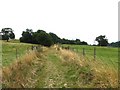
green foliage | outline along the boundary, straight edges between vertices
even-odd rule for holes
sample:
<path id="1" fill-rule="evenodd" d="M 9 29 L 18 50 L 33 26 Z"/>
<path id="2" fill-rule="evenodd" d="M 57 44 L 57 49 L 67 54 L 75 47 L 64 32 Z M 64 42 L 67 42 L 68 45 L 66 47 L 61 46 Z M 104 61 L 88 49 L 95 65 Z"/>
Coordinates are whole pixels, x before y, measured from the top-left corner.
<path id="1" fill-rule="evenodd" d="M 7 40 L 8 41 L 9 40 L 9 36 L 7 34 L 3 34 L 5 35 L 2 35 L 2 40 Z"/>
<path id="2" fill-rule="evenodd" d="M 26 31 L 23 31 L 22 36 L 20 39 L 20 42 L 31 43 L 32 43 L 32 33 L 31 29 L 26 29 Z"/>
<path id="3" fill-rule="evenodd" d="M 15 39 L 15 34 L 13 32 L 12 28 L 4 28 L 1 30 L 2 36 L 2 40 L 7 40 L 8 41 L 10 39 Z"/>
<path id="4" fill-rule="evenodd" d="M 38 32 L 36 36 L 36 40 L 39 44 L 50 47 L 53 43 L 52 38 L 49 34 L 43 31 L 39 32 Z"/>
<path id="5" fill-rule="evenodd" d="M 98 42 L 98 46 L 107 46 L 108 44 L 108 40 L 107 40 L 105 35 L 101 35 L 95 38 L 97 39 L 94 39 Z"/>
<path id="6" fill-rule="evenodd" d="M 12 31 L 9 35 L 10 39 L 15 39 L 15 35 Z"/>
<path id="7" fill-rule="evenodd" d="M 82 42 L 78 39 L 74 40 L 70 40 L 63 38 L 62 40 L 61 38 L 61 43 L 64 44 L 68 44 L 81 45 L 88 45 L 87 42 L 83 41 Z"/>
<path id="8" fill-rule="evenodd" d="M 54 44 L 62 42 L 61 41 L 61 40 L 57 35 L 53 33 L 49 33 L 52 38 L 52 39 L 54 43 Z"/>
<path id="9" fill-rule="evenodd" d="M 30 43 L 35 44 L 40 44 L 45 46 L 49 46 L 48 47 L 54 44 L 60 43 L 63 44 L 68 44 L 83 45 L 88 45 L 87 42 L 83 41 L 82 42 L 78 39 L 74 40 L 63 39 L 65 38 L 62 39 L 55 34 L 51 32 L 49 33 L 47 33 L 43 30 L 37 30 L 37 32 L 33 32 L 32 29 L 25 29 L 27 30 L 22 32 L 22 37 L 20 38 L 20 42 Z"/>
<path id="10" fill-rule="evenodd" d="M 37 32 L 32 32 L 32 30 L 30 29 L 26 29 L 26 31 L 23 31 L 22 36 L 20 39 L 20 42 L 30 43 L 43 45 L 46 46 L 50 47 L 53 43 L 52 38 L 49 34 L 42 30 L 38 30 Z"/>
<path id="11" fill-rule="evenodd" d="M 108 46 L 115 47 L 120 47 L 120 41 L 116 42 L 113 42 L 108 45 Z"/>

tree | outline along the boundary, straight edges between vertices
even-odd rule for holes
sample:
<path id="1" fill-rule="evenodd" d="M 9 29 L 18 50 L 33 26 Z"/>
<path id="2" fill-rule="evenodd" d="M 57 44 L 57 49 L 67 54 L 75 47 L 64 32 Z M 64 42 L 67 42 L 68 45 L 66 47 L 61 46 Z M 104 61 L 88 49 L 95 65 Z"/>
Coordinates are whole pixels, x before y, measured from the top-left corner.
<path id="1" fill-rule="evenodd" d="M 20 42 L 32 43 L 32 33 L 33 35 L 32 29 L 25 29 L 27 30 L 22 32 L 22 37 L 20 38 Z"/>
<path id="2" fill-rule="evenodd" d="M 15 39 L 15 34 L 13 32 L 12 28 L 4 28 L 1 30 L 2 36 L 2 40 L 7 40 L 7 43 L 9 39 Z"/>
<path id="3" fill-rule="evenodd" d="M 51 36 L 54 43 L 54 44 L 62 42 L 61 41 L 61 39 L 55 34 L 50 32 L 49 35 Z"/>
<path id="4" fill-rule="evenodd" d="M 32 29 L 25 29 L 27 30 L 22 32 L 22 37 L 20 38 L 20 42 L 30 43 L 35 44 L 39 44 L 50 47 L 51 45 L 59 43 L 66 44 L 81 45 L 88 45 L 87 42 L 83 42 L 85 41 L 81 42 L 80 39 L 72 40 L 67 39 L 63 38 L 64 39 L 59 38 L 56 34 L 49 32 L 51 33 L 47 33 L 43 30 L 38 30 L 35 32 L 32 31 Z"/>
<path id="5" fill-rule="evenodd" d="M 120 41 L 116 41 L 118 42 L 113 42 L 108 45 L 108 46 L 115 47 L 120 47 Z"/>
<path id="6" fill-rule="evenodd" d="M 52 45 L 53 45 L 52 37 L 47 33 L 46 32 L 42 30 L 38 30 L 36 34 L 36 38 L 35 36 L 37 42 L 42 45 L 50 47 Z"/>
<path id="7" fill-rule="evenodd" d="M 108 38 L 107 40 L 105 35 L 101 35 L 97 37 L 95 37 L 97 38 L 94 40 L 98 42 L 98 46 L 107 46 L 108 44 Z"/>
<path id="8" fill-rule="evenodd" d="M 15 34 L 12 32 L 11 32 L 9 37 L 11 38 L 9 39 L 15 39 Z"/>
<path id="9" fill-rule="evenodd" d="M 88 43 L 84 41 L 83 42 L 82 40 L 81 45 L 88 45 Z"/>
<path id="10" fill-rule="evenodd" d="M 30 29 L 26 29 L 26 31 L 23 31 L 22 36 L 20 39 L 20 42 L 30 43 L 34 44 L 38 44 L 50 47 L 53 43 L 52 38 L 50 35 L 43 30 L 39 30 L 36 32 L 34 32 Z"/>
<path id="11" fill-rule="evenodd" d="M 80 39 L 76 39 L 75 41 L 77 45 L 80 45 L 81 43 Z"/>

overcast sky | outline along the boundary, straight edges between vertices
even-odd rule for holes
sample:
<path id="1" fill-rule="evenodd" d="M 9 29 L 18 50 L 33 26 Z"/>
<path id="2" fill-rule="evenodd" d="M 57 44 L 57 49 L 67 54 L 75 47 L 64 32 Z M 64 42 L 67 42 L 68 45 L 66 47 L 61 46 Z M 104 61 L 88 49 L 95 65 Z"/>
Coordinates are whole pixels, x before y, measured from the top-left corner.
<path id="1" fill-rule="evenodd" d="M 39 29 L 45 30 L 47 32 L 52 32 L 58 35 L 59 37 L 69 39 L 75 39 L 77 38 L 81 40 L 81 41 L 85 41 L 89 43 L 90 44 L 94 44 L 94 41 L 97 36 L 102 35 L 106 35 L 109 42 L 113 42 L 118 41 L 118 1 L 120 0 L 0 0 L 0 29 L 4 28 L 9 27 L 13 29 L 17 39 L 21 37 L 22 31 L 24 31 L 28 28 L 34 30 L 32 31 L 36 31 Z"/>

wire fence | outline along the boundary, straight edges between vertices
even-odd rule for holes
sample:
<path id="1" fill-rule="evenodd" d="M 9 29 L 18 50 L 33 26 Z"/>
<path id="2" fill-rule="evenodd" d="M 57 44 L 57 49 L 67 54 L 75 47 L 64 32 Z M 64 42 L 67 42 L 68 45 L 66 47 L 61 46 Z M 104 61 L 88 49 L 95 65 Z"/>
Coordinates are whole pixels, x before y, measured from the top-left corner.
<path id="1" fill-rule="evenodd" d="M 43 50 L 42 46 L 38 45 L 40 46 L 35 46 L 27 47 L 24 53 L 28 53 L 30 51 L 34 51 L 41 52 Z M 21 52 L 19 50 L 21 49 L 17 48 L 16 47 L 15 54 L 16 59 L 20 57 L 22 55 L 18 52 Z"/>
<path id="2" fill-rule="evenodd" d="M 5 45 L 7 46 L 3 46 L 2 52 L 1 56 L 2 54 L 2 61 L 1 59 L 2 63 L 2 66 L 6 66 L 11 64 L 10 63 L 16 60 L 18 60 L 24 56 L 25 54 L 29 54 L 30 51 L 38 51 L 38 52 L 42 51 L 42 47 L 40 45 L 36 46 L 38 45 L 27 45 L 29 46 L 23 45 L 19 45 L 21 46 L 13 45 L 15 46 L 11 45 Z"/>
<path id="3" fill-rule="evenodd" d="M 68 46 L 61 46 L 62 49 L 70 50 L 77 53 L 78 55 L 82 55 L 82 56 L 87 58 L 90 59 L 91 59 L 92 57 L 93 61 L 99 60 L 105 63 L 110 65 L 114 68 L 118 68 L 118 62 L 119 64 L 118 59 L 118 54 L 117 50 L 114 50 L 114 52 L 111 52 L 109 49 L 112 49 L 108 47 L 108 49 L 107 47 L 105 48 L 103 47 L 92 47 L 92 46 L 89 48 L 84 48 L 86 47 L 81 48 L 77 49 L 79 48 L 76 48 Z M 107 51 L 106 49 L 106 48 L 107 48 Z"/>
<path id="4" fill-rule="evenodd" d="M 104 53 L 101 54 L 101 53 L 97 47 L 91 47 L 90 49 L 85 47 L 80 48 L 76 48 L 68 46 L 59 46 L 63 49 L 70 50 L 77 53 L 79 55 L 83 55 L 81 56 L 85 57 L 89 59 L 93 59 L 94 61 L 99 60 L 106 62 L 104 63 L 109 63 L 113 65 L 115 68 L 116 66 L 117 62 L 118 63 L 117 59 L 118 59 L 117 55 L 115 59 L 116 60 L 111 60 L 115 58 L 112 58 L 114 56 L 115 57 L 114 54 L 112 57 L 112 54 L 108 56 L 106 55 L 108 54 Z M 10 62 L 13 60 L 17 59 L 21 57 L 25 54 L 32 50 L 35 50 L 39 52 L 43 50 L 42 47 L 43 46 L 38 45 L 40 46 L 36 46 L 32 45 L 24 48 L 19 47 L 18 49 L 18 47 L 14 47 L 13 51 L 12 49 L 7 51 L 7 56 L 5 53 L 3 57 L 3 58 L 2 62 L 3 60 L 3 64 L 7 62 L 9 63 Z M 106 50 L 102 51 L 103 52 Z M 107 54 L 105 55 L 103 54 Z"/>
<path id="5" fill-rule="evenodd" d="M 68 46 L 69 47 L 63 47 L 62 45 L 62 49 L 71 50 L 75 52 L 80 53 L 80 50 L 78 49 L 72 48 Z M 82 48 L 81 53 L 84 57 L 85 56 L 87 55 L 86 51 L 87 52 L 85 48 Z M 96 47 L 94 47 L 93 51 L 93 55 L 95 61 L 96 59 Z"/>

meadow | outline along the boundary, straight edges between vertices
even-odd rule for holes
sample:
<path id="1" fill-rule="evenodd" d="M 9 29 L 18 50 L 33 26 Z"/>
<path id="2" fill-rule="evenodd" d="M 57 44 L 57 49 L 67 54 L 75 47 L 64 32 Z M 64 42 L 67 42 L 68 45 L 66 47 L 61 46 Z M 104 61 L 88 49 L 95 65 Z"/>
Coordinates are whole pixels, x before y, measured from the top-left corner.
<path id="1" fill-rule="evenodd" d="M 26 49 L 31 48 L 32 44 L 29 44 L 21 43 L 17 41 L 15 41 L 10 42 L 2 42 L 3 50 L 2 54 L 3 74 L 3 84 L 2 84 L 4 88 L 8 87 L 17 88 L 117 88 L 118 86 L 118 48 L 106 47 L 90 46 L 78 45 L 55 45 L 48 48 L 46 47 L 41 47 L 42 49 L 41 51 L 29 50 L 29 51 Z M 93 55 L 93 51 L 94 47 L 96 47 L 96 60 L 94 60 Z M 16 53 L 16 47 L 19 51 L 19 54 L 18 54 L 20 58 L 16 58 L 15 51 Z M 73 49 L 66 50 L 68 49 L 62 49 L 61 46 L 68 47 L 68 46 Z M 85 56 L 82 55 L 82 49 L 85 48 Z"/>
<path id="2" fill-rule="evenodd" d="M 69 46 L 72 50 L 73 48 L 75 52 L 81 55 L 83 54 L 83 47 L 85 50 L 84 49 L 85 53 L 85 57 L 89 59 L 93 59 L 94 61 L 94 48 L 96 48 L 96 60 L 100 60 L 106 64 L 106 65 L 111 66 L 116 69 L 118 68 L 118 48 L 108 47 L 93 46 L 79 45 L 69 45 L 65 44 L 61 46 L 68 47 Z"/>
<path id="3" fill-rule="evenodd" d="M 18 40 L 14 41 L 9 41 L 11 42 L 2 41 L 2 65 L 5 66 L 6 66 L 12 63 L 13 62 L 15 62 L 13 61 L 17 59 L 15 58 L 19 58 L 23 56 L 27 51 L 27 50 L 31 48 L 32 44 L 27 44 L 18 42 Z"/>

